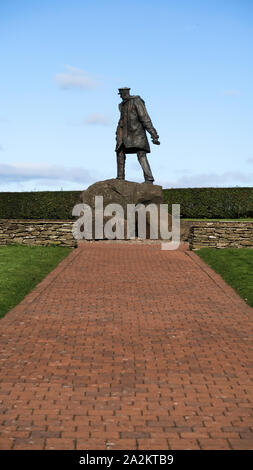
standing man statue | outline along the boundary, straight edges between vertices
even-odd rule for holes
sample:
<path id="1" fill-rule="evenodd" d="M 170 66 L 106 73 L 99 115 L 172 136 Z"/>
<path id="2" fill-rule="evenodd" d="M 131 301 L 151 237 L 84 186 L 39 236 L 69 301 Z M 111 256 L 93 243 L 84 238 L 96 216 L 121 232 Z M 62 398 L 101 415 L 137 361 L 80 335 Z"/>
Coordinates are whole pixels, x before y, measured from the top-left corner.
<path id="1" fill-rule="evenodd" d="M 146 133 L 146 129 L 150 133 L 153 143 L 160 146 L 159 136 L 151 121 L 146 109 L 144 100 L 139 96 L 131 96 L 129 93 L 130 88 L 124 87 L 126 88 L 119 88 L 119 94 L 123 101 L 119 105 L 120 117 L 116 132 L 116 136 L 117 168 L 117 179 L 125 180 L 125 164 L 126 154 L 132 154 L 137 153 L 138 159 L 143 171 L 145 182 L 152 184 L 154 180 L 147 158 L 146 153 L 150 153 L 150 148 Z"/>

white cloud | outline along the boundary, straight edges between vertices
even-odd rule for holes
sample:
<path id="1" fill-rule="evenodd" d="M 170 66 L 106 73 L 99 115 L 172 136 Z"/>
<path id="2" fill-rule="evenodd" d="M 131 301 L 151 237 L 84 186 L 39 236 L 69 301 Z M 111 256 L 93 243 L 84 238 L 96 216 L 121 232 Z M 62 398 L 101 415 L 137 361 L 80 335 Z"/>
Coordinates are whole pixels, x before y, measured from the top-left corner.
<path id="1" fill-rule="evenodd" d="M 64 182 L 88 183 L 94 180 L 93 179 L 88 170 L 81 167 L 73 167 L 67 168 L 62 166 L 41 164 L 23 163 L 18 163 L 14 164 L 0 164 L 0 184 L 34 181 L 35 180 L 41 181 L 42 180 Z"/>
<path id="2" fill-rule="evenodd" d="M 89 115 L 88 115 L 84 122 L 85 124 L 94 125 L 109 125 L 110 123 L 109 117 L 103 114 L 99 113 L 93 113 Z"/>
<path id="3" fill-rule="evenodd" d="M 213 173 L 205 173 L 194 175 L 184 175 L 179 178 L 175 180 L 165 181 L 160 183 L 165 187 L 172 187 L 176 188 L 185 187 L 217 187 L 215 186 L 221 187 L 241 185 L 252 185 L 253 181 L 253 173 L 247 173 L 247 174 L 237 171 L 228 171 L 221 174 Z"/>
<path id="4" fill-rule="evenodd" d="M 80 89 L 92 89 L 98 86 L 97 82 L 94 78 L 90 76 L 84 71 L 68 65 L 64 67 L 68 70 L 64 73 L 56 74 L 55 79 L 60 88 L 65 89 L 77 88 Z"/>
<path id="5" fill-rule="evenodd" d="M 241 95 L 241 91 L 237 89 L 226 89 L 228 90 L 224 90 L 223 94 L 226 96 L 229 96 L 234 97 L 239 96 Z"/>

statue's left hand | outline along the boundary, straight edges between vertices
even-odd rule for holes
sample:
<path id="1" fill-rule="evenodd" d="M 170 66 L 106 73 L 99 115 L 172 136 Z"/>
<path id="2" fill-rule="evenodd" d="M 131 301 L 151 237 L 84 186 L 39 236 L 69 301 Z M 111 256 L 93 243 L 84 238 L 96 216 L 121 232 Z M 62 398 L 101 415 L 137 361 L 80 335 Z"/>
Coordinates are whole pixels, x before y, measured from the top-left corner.
<path id="1" fill-rule="evenodd" d="M 152 139 L 153 144 L 160 145 L 160 143 L 158 139 Z"/>

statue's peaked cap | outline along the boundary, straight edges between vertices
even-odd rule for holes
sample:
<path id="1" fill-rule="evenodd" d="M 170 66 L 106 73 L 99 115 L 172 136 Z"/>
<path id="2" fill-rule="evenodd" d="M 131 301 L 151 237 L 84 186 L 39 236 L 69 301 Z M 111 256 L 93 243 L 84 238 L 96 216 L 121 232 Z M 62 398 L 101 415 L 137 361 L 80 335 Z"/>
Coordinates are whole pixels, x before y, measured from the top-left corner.
<path id="1" fill-rule="evenodd" d="M 128 90 L 129 92 L 130 88 L 128 87 L 121 87 L 123 88 L 118 88 L 119 92 L 123 90 L 126 90 L 124 91 Z"/>

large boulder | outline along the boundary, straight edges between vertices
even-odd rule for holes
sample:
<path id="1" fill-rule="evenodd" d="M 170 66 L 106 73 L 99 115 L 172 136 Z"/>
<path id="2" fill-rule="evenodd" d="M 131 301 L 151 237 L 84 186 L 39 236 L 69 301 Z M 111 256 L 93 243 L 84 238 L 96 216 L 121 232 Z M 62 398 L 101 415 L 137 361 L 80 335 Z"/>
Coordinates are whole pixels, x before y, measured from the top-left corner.
<path id="1" fill-rule="evenodd" d="M 145 205 L 145 206 L 151 203 L 159 204 L 163 203 L 162 187 L 160 186 L 147 183 L 139 183 L 116 179 L 108 179 L 108 180 L 97 182 L 87 188 L 87 190 L 83 191 L 80 197 L 82 202 L 88 204 L 90 207 L 95 208 L 95 196 L 103 196 L 104 207 L 111 203 L 115 203 L 120 204 L 125 211 L 128 204 L 136 204 L 141 203 Z"/>
<path id="2" fill-rule="evenodd" d="M 108 180 L 97 182 L 92 185 L 82 192 L 80 197 L 82 202 L 92 208 L 93 219 L 92 232 L 95 239 L 94 219 L 95 209 L 95 196 L 103 196 L 103 208 L 110 204 L 119 204 L 122 208 L 124 212 L 124 238 L 127 238 L 127 226 L 126 222 L 127 218 L 127 204 L 142 204 L 146 207 L 150 204 L 156 204 L 158 208 L 163 202 L 162 187 L 160 186 L 147 183 L 139 183 L 115 179 L 108 179 Z M 146 224 L 146 238 L 150 238 L 150 215 L 147 211 Z M 136 236 L 138 236 L 138 232 L 137 215 L 136 216 Z M 103 217 L 104 224 L 112 217 Z"/>
<path id="3" fill-rule="evenodd" d="M 96 236 L 95 235 L 95 225 L 94 221 L 95 209 L 95 196 L 103 196 L 103 208 L 112 203 L 118 204 L 123 208 L 124 214 L 124 238 L 127 238 L 127 226 L 126 222 L 127 218 L 127 204 L 142 204 L 146 207 L 150 204 L 156 204 L 159 210 L 160 206 L 163 202 L 162 186 L 145 183 L 139 183 L 115 179 L 107 179 L 109 180 L 100 181 L 95 183 L 82 192 L 80 196 L 81 201 L 91 207 L 93 216 L 92 229 L 92 238 L 101 238 Z M 150 238 L 150 223 L 152 223 L 149 212 L 147 210 L 146 225 L 146 239 Z M 187 236 L 183 225 L 181 222 L 181 240 L 185 240 Z M 168 230 L 171 231 L 171 215 L 168 213 Z M 138 238 L 138 233 L 137 214 L 136 217 L 135 233 Z M 105 223 L 112 218 L 103 216 L 103 223 Z M 160 235 L 160 225 L 158 222 L 158 238 Z"/>

